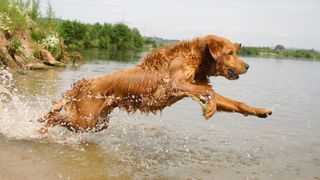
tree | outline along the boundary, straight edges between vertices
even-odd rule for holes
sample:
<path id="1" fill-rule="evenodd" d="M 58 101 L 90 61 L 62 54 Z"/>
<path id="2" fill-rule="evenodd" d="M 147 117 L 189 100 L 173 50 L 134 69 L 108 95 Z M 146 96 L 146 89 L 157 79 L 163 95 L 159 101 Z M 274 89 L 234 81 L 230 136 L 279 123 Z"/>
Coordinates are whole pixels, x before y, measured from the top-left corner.
<path id="1" fill-rule="evenodd" d="M 32 0 L 31 8 L 31 12 L 30 17 L 33 18 L 31 19 L 35 21 L 36 20 L 40 17 L 40 0 Z"/>
<path id="2" fill-rule="evenodd" d="M 131 32 L 128 26 L 122 23 L 118 23 L 113 26 L 110 36 L 112 45 L 113 45 L 113 50 L 133 50 L 134 48 L 133 41 L 133 37 Z"/>
<path id="3" fill-rule="evenodd" d="M 275 46 L 274 50 L 285 50 L 285 47 L 282 45 L 279 44 Z"/>
<path id="4" fill-rule="evenodd" d="M 137 28 L 133 28 L 132 30 L 132 34 L 133 38 L 134 49 L 137 50 L 141 49 L 143 46 L 144 41 L 141 35 L 140 34 L 140 33 Z"/>
<path id="5" fill-rule="evenodd" d="M 114 25 L 107 23 L 105 23 L 102 25 L 98 23 L 92 24 L 86 24 L 76 21 L 65 20 L 61 20 L 60 27 L 60 36 L 63 38 L 66 45 L 77 48 L 98 48 L 106 50 L 112 50 L 116 51 L 121 50 L 138 50 L 143 47 L 144 41 L 139 32 L 136 28 L 131 29 L 126 24 L 120 23 Z"/>

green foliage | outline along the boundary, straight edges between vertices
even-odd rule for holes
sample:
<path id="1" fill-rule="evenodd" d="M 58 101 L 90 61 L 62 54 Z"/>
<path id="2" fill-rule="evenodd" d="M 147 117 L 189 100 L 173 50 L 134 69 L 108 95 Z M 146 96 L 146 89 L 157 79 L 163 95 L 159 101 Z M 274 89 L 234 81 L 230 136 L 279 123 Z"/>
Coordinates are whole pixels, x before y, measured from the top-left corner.
<path id="1" fill-rule="evenodd" d="M 178 40 L 169 39 L 165 39 L 157 37 L 144 37 L 144 41 L 146 45 L 150 48 L 150 46 L 153 48 L 162 47 L 167 45 L 172 44 L 179 42 Z"/>
<path id="2" fill-rule="evenodd" d="M 36 30 L 32 29 L 30 35 L 32 40 L 36 42 L 40 42 L 42 40 L 46 37 L 46 35 L 43 31 L 39 30 Z"/>
<path id="3" fill-rule="evenodd" d="M 141 35 L 138 29 L 137 28 L 133 28 L 132 30 L 133 42 L 133 46 L 138 49 L 141 49 L 142 48 L 144 44 L 144 40 Z"/>
<path id="4" fill-rule="evenodd" d="M 35 42 L 39 42 L 47 36 L 58 31 L 60 22 L 54 17 L 54 13 L 49 1 L 48 3 L 48 12 L 46 17 L 41 16 L 40 9 L 40 0 L 0 0 L 0 26 L 0 30 L 4 34 L 9 34 L 8 38 L 17 33 L 22 33 L 26 35 L 30 35 L 31 39 L 35 41 Z"/>
<path id="5" fill-rule="evenodd" d="M 46 16 L 47 20 L 51 20 L 55 18 L 55 13 L 52 7 L 51 2 L 52 1 L 48 0 L 47 3 L 48 7 L 46 12 Z"/>
<path id="6" fill-rule="evenodd" d="M 85 24 L 81 23 L 77 21 L 73 21 L 65 20 L 67 21 L 62 21 L 60 25 L 60 34 L 63 39 L 64 39 L 64 43 L 67 45 L 72 46 L 83 48 L 83 39 L 86 33 L 86 28 Z M 81 40 L 82 42 L 82 43 L 80 42 Z"/>
<path id="7" fill-rule="evenodd" d="M 102 24 L 102 25 L 98 23 L 94 24 L 87 24 L 76 21 L 65 20 L 67 21 L 61 21 L 60 28 L 60 36 L 64 39 L 64 43 L 70 47 L 77 48 L 98 48 L 106 50 L 111 50 L 115 51 L 122 50 L 140 50 L 144 43 L 143 39 L 139 32 L 136 28 L 131 29 L 127 25 L 120 23 L 114 24 L 114 25 L 106 23 Z"/>
<path id="8" fill-rule="evenodd" d="M 314 50 L 301 50 L 285 49 L 284 46 L 280 45 L 277 45 L 276 48 L 272 49 L 267 47 L 243 47 L 238 51 L 238 55 L 245 56 L 258 56 L 275 57 L 279 57 L 298 58 L 307 58 L 320 59 L 320 53 Z"/>
<path id="9" fill-rule="evenodd" d="M 60 21 L 57 20 L 55 16 L 55 13 L 52 7 L 51 2 L 52 1 L 48 0 L 47 3 L 48 8 L 47 9 L 46 14 L 44 21 L 41 21 L 43 26 L 44 26 L 49 30 L 48 33 L 55 33 L 59 31 L 60 25 Z"/>
<path id="10" fill-rule="evenodd" d="M 33 0 L 28 2 L 31 3 L 31 9 L 30 16 L 33 21 L 37 21 L 41 14 L 40 11 L 40 0 Z"/>
<path id="11" fill-rule="evenodd" d="M 9 47 L 9 51 L 11 55 L 18 54 L 20 53 L 21 44 L 20 40 L 13 38 L 15 39 L 12 39 Z"/>
<path id="12" fill-rule="evenodd" d="M 100 23 L 90 24 L 82 23 L 78 21 L 62 20 L 56 19 L 54 11 L 49 0 L 47 2 L 48 7 L 44 16 L 42 16 L 40 12 L 40 0 L 0 0 L 0 24 L 3 24 L 2 29 L 0 28 L 3 34 L 9 32 L 11 33 L 16 31 L 27 32 L 33 41 L 38 43 L 44 41 L 49 36 L 58 32 L 58 36 L 62 38 L 67 46 L 71 48 L 99 48 L 105 50 L 111 50 L 115 51 L 124 50 L 139 50 L 144 46 L 144 41 L 137 28 L 131 28 L 122 23 L 112 24 L 107 23 L 101 24 Z M 57 52 L 56 48 L 48 48 L 44 46 L 54 54 Z"/>
<path id="13" fill-rule="evenodd" d="M 18 68 L 16 72 L 20 75 L 26 75 L 27 73 L 27 71 L 25 69 L 21 68 L 19 68 L 19 70 Z"/>
<path id="14" fill-rule="evenodd" d="M 33 55 L 35 57 L 38 59 L 41 59 L 41 54 L 39 49 L 38 48 L 34 50 Z"/>
<path id="15" fill-rule="evenodd" d="M 38 18 L 40 13 L 39 8 L 39 0 L 35 0 L 31 1 L 29 0 L 25 1 L 19 0 L 0 0 L 0 11 L 2 16 L 0 19 L 0 24 L 4 24 L 5 26 L 9 28 L 10 31 L 15 31 L 17 30 L 24 31 L 33 26 Z"/>
<path id="16" fill-rule="evenodd" d="M 276 45 L 274 49 L 275 50 L 284 50 L 286 48 L 282 45 Z"/>
<path id="17" fill-rule="evenodd" d="M 110 38 L 106 33 L 104 36 L 100 36 L 98 42 L 99 48 L 102 49 L 110 50 L 112 47 L 110 40 Z"/>
<path id="18" fill-rule="evenodd" d="M 149 45 L 153 48 L 157 48 L 158 46 L 157 42 L 153 39 L 150 37 L 145 37 L 144 39 L 144 43 Z"/>
<path id="19" fill-rule="evenodd" d="M 27 57 L 26 55 L 26 61 L 29 63 L 33 61 L 33 56 L 32 55 L 28 55 Z"/>
<path id="20" fill-rule="evenodd" d="M 132 33 L 131 33 L 129 28 L 125 24 L 119 23 L 117 24 L 115 24 L 111 31 L 110 35 L 112 46 L 113 44 L 113 50 L 117 50 L 115 51 L 122 50 L 131 50 L 134 48 L 133 39 Z"/>

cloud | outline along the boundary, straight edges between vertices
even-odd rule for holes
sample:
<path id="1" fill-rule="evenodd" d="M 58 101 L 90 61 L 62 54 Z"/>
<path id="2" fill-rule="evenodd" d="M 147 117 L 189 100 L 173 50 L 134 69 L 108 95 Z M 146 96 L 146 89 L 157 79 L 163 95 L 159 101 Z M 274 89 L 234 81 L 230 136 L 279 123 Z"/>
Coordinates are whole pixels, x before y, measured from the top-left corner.
<path id="1" fill-rule="evenodd" d="M 280 33 L 276 34 L 276 36 L 281 38 L 285 38 L 289 36 L 289 34 L 283 33 Z"/>

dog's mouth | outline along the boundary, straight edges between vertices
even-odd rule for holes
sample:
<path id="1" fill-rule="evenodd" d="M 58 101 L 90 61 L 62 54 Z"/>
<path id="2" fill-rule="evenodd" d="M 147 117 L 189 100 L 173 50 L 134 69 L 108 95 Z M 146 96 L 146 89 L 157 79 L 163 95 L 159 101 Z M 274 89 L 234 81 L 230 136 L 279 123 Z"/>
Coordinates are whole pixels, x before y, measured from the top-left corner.
<path id="1" fill-rule="evenodd" d="M 227 79 L 234 80 L 239 78 L 239 74 L 237 74 L 234 70 L 230 69 L 228 69 L 227 72 Z"/>

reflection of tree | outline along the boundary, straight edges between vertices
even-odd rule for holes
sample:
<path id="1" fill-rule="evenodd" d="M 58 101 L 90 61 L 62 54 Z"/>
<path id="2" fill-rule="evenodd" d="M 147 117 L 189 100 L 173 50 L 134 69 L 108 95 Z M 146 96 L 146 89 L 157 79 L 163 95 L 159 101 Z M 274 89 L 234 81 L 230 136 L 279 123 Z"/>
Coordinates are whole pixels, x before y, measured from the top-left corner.
<path id="1" fill-rule="evenodd" d="M 132 62 L 140 60 L 141 56 L 140 57 L 141 53 L 140 52 L 121 50 L 123 51 L 104 51 L 97 49 L 81 49 L 83 50 L 78 50 L 85 58 L 87 61 L 98 60 L 108 60 L 113 61 L 128 62 Z"/>

